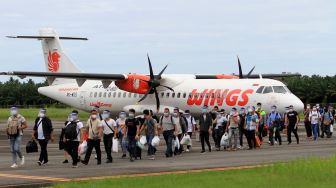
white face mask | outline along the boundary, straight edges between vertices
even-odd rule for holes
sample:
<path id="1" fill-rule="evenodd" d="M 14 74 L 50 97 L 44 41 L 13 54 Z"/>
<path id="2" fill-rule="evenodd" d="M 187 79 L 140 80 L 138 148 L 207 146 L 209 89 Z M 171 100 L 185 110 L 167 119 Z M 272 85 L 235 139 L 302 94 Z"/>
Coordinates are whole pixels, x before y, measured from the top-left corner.
<path id="1" fill-rule="evenodd" d="M 177 117 L 178 115 L 175 111 L 173 114 L 174 117 Z"/>
<path id="2" fill-rule="evenodd" d="M 109 114 L 102 114 L 102 118 L 104 119 L 108 119 L 109 118 Z"/>
<path id="3" fill-rule="evenodd" d="M 272 112 L 276 112 L 274 111 L 277 109 L 273 108 L 271 110 Z"/>
<path id="4" fill-rule="evenodd" d="M 230 114 L 232 116 L 236 113 L 233 111 L 231 111 Z"/>
<path id="5" fill-rule="evenodd" d="M 45 114 L 40 112 L 38 115 L 38 117 L 42 118 L 45 117 Z"/>
<path id="6" fill-rule="evenodd" d="M 293 109 L 289 109 L 289 112 L 293 112 Z"/>
<path id="7" fill-rule="evenodd" d="M 126 117 L 126 115 L 124 114 L 122 114 L 120 115 L 119 116 L 120 119 L 125 119 Z"/>
<path id="8" fill-rule="evenodd" d="M 252 109 L 248 109 L 248 112 L 251 113 L 252 113 Z"/>
<path id="9" fill-rule="evenodd" d="M 96 119 L 97 117 L 97 115 L 93 114 L 92 116 L 91 114 L 91 119 Z"/>
<path id="10" fill-rule="evenodd" d="M 10 114 L 13 116 L 17 115 L 18 111 L 17 113 L 17 110 L 12 110 L 11 109 Z"/>
<path id="11" fill-rule="evenodd" d="M 164 116 L 167 117 L 169 116 L 169 113 L 168 112 L 164 112 Z"/>
<path id="12" fill-rule="evenodd" d="M 129 118 L 134 118 L 136 116 L 132 113 L 129 113 Z"/>
<path id="13" fill-rule="evenodd" d="M 318 108 L 313 108 L 313 111 L 316 111 L 317 109 Z"/>

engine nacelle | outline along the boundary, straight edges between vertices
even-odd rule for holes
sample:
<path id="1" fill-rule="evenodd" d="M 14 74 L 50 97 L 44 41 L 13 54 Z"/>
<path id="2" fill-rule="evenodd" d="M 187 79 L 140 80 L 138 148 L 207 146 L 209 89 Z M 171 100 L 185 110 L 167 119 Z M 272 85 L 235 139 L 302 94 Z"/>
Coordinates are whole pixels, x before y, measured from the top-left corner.
<path id="1" fill-rule="evenodd" d="M 119 80 L 115 81 L 115 85 L 120 89 L 128 92 L 142 94 L 146 94 L 150 88 L 149 87 L 147 82 L 144 81 L 150 81 L 150 77 L 146 75 L 134 74 L 130 74 L 126 76 L 129 77 L 125 80 Z"/>
<path id="2" fill-rule="evenodd" d="M 237 79 L 240 77 L 233 75 L 227 75 L 223 74 L 219 74 L 215 76 L 217 77 L 215 78 L 220 79 Z"/>

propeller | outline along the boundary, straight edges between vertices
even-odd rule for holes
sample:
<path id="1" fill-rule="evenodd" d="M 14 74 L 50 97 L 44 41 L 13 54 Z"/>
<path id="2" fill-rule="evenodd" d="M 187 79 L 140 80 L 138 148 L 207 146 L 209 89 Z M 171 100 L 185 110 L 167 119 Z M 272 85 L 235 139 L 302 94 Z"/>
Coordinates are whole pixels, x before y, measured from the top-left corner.
<path id="1" fill-rule="evenodd" d="M 239 79 L 249 78 L 253 71 L 254 71 L 255 67 L 255 66 L 249 71 L 247 75 L 244 76 L 243 73 L 239 57 L 237 56 L 238 61 L 239 75 Z"/>
<path id="2" fill-rule="evenodd" d="M 159 95 L 157 91 L 157 87 L 161 87 L 160 86 L 168 89 L 174 92 L 174 91 L 171 87 L 163 85 L 161 85 L 160 80 L 162 79 L 162 75 L 166 69 L 168 65 L 165 66 L 158 75 L 154 75 L 152 66 L 151 61 L 148 54 L 147 53 L 148 65 L 149 63 L 150 80 L 140 80 L 147 83 L 149 87 L 149 89 L 147 92 L 138 102 L 140 102 L 147 98 L 148 95 L 151 94 L 155 94 L 157 110 L 158 111 L 160 106 L 160 102 Z"/>

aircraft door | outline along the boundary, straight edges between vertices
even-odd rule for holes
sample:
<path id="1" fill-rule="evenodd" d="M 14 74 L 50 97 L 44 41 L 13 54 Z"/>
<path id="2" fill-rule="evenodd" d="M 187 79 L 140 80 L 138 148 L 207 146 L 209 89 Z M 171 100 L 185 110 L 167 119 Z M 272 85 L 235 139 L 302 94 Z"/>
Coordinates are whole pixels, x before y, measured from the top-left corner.
<path id="1" fill-rule="evenodd" d="M 86 91 L 80 91 L 79 102 L 81 106 L 85 106 L 86 102 Z"/>

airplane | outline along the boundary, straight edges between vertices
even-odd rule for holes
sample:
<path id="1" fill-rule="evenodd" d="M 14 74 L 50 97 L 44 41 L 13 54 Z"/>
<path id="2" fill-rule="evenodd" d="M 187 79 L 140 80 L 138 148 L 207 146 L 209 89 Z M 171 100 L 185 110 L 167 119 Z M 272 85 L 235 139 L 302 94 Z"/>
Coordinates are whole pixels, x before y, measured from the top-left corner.
<path id="1" fill-rule="evenodd" d="M 252 74 L 253 69 L 247 74 L 243 74 L 240 61 L 238 57 L 239 75 L 234 75 L 218 74 L 214 75 L 190 74 L 163 74 L 167 67 L 167 64 L 158 74 L 154 74 L 150 58 L 147 54 L 150 75 L 133 73 L 127 74 L 117 74 L 85 73 L 81 71 L 67 56 L 60 45 L 60 40 L 88 40 L 87 38 L 71 37 L 65 37 L 59 36 L 55 30 L 51 28 L 44 28 L 39 31 L 39 35 L 35 36 L 6 36 L 9 38 L 36 39 L 41 41 L 46 68 L 46 72 L 25 72 L 19 71 L 1 72 L 0 75 L 4 75 L 17 76 L 22 79 L 28 77 L 46 77 L 50 86 L 41 87 L 37 89 L 39 93 L 65 104 L 85 111 L 89 111 L 98 106 L 100 110 L 110 110 L 113 114 L 117 114 L 121 111 L 127 111 L 132 108 L 136 110 L 137 113 L 141 113 L 145 109 L 157 110 L 157 113 L 163 113 L 164 108 L 168 108 L 172 111 L 176 106 L 183 111 L 188 109 L 196 115 L 201 114 L 201 108 L 205 105 L 212 107 L 217 106 L 224 109 L 228 112 L 234 107 L 238 108 L 250 106 L 255 106 L 258 102 L 262 103 L 263 109 L 270 113 L 271 106 L 276 105 L 279 112 L 284 113 L 287 106 L 293 105 L 297 112 L 303 112 L 304 106 L 300 99 L 296 96 L 280 81 L 270 78 L 293 76 L 300 76 L 300 74 L 270 74 L 260 75 Z"/>

